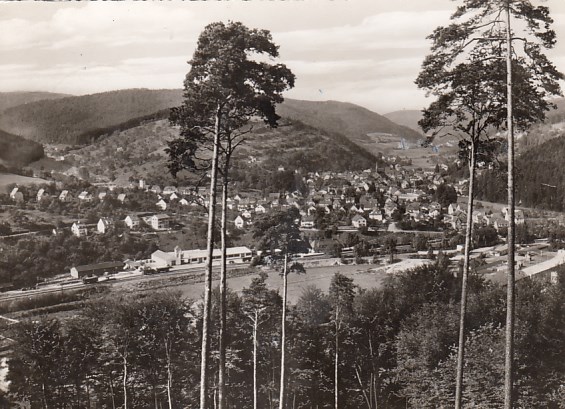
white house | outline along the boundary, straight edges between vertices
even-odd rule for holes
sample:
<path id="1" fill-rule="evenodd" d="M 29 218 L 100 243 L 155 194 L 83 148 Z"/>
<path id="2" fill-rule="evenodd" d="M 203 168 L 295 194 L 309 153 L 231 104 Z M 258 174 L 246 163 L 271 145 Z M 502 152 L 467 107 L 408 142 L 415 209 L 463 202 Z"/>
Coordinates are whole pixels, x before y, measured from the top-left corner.
<path id="1" fill-rule="evenodd" d="M 239 215 L 235 218 L 234 223 L 237 228 L 242 229 L 244 227 L 245 223 L 244 219 L 240 216 L 242 215 Z"/>
<path id="2" fill-rule="evenodd" d="M 312 216 L 307 216 L 301 219 L 301 227 L 306 228 L 313 228 L 314 226 L 314 217 Z"/>
<path id="3" fill-rule="evenodd" d="M 264 214 L 266 211 L 266 209 L 263 204 L 258 204 L 255 208 L 255 212 L 258 214 Z"/>
<path id="4" fill-rule="evenodd" d="M 97 224 L 97 230 L 98 232 L 103 234 L 107 232 L 113 225 L 113 221 L 105 217 L 100 219 L 99 220 Z"/>
<path id="5" fill-rule="evenodd" d="M 129 215 L 124 219 L 124 223 L 131 229 L 133 229 L 139 226 L 140 222 L 140 218 L 136 215 L 131 214 L 133 215 Z"/>
<path id="6" fill-rule="evenodd" d="M 378 221 L 382 221 L 383 220 L 383 216 L 382 213 L 379 208 L 375 208 L 368 214 L 369 219 Z"/>
<path id="7" fill-rule="evenodd" d="M 158 214 L 151 216 L 151 227 L 155 230 L 161 230 L 168 229 L 170 224 L 170 218 L 168 215 L 164 214 Z"/>
<path id="8" fill-rule="evenodd" d="M 36 198 L 39 203 L 43 198 L 48 196 L 48 195 L 45 190 L 46 189 L 41 188 L 38 192 Z"/>
<path id="9" fill-rule="evenodd" d="M 84 191 L 79 194 L 78 199 L 84 201 L 89 201 L 93 198 L 92 197 L 87 191 Z"/>
<path id="10" fill-rule="evenodd" d="M 83 237 L 88 235 L 88 232 L 86 226 L 84 225 L 79 221 L 76 221 L 71 227 L 71 231 L 75 236 L 79 237 Z"/>
<path id="11" fill-rule="evenodd" d="M 124 203 L 126 199 L 126 194 L 124 193 L 122 193 L 117 196 L 118 201 L 121 201 L 119 202 Z"/>
<path id="12" fill-rule="evenodd" d="M 156 203 L 156 206 L 162 210 L 164 210 L 163 211 L 167 209 L 167 203 L 162 199 Z"/>
<path id="13" fill-rule="evenodd" d="M 178 190 L 176 187 L 172 186 L 165 186 L 162 192 L 165 195 L 170 195 L 177 192 Z"/>
<path id="14" fill-rule="evenodd" d="M 59 196 L 59 200 L 62 202 L 66 202 L 70 201 L 72 197 L 71 196 L 68 190 L 63 190 Z"/>
<path id="15" fill-rule="evenodd" d="M 366 227 L 367 226 L 367 222 L 365 218 L 363 216 L 359 215 L 355 215 L 352 219 L 352 225 L 356 228 Z"/>
<path id="16" fill-rule="evenodd" d="M 23 196 L 22 192 L 20 192 L 18 187 L 14 187 L 11 192 L 10 194 L 10 198 L 15 201 L 18 202 L 24 201 L 23 200 Z"/>

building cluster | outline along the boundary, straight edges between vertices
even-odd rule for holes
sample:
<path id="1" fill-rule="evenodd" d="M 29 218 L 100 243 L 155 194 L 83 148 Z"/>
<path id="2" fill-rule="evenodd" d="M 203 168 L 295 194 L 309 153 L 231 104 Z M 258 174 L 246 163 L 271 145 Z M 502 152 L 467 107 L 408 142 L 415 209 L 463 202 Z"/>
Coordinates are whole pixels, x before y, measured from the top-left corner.
<path id="1" fill-rule="evenodd" d="M 228 208 L 236 213 L 233 223 L 238 229 L 245 229 L 253 224 L 255 217 L 272 210 L 278 210 L 293 206 L 301 210 L 301 228 L 316 228 L 316 214 L 336 215 L 336 219 L 345 220 L 352 228 L 361 228 L 371 225 L 387 223 L 393 220 L 395 213 L 401 212 L 404 216 L 420 222 L 427 222 L 442 215 L 442 208 L 440 204 L 432 200 L 433 192 L 440 185 L 445 183 L 445 179 L 433 171 L 417 171 L 405 168 L 391 158 L 384 158 L 390 161 L 388 168 L 379 168 L 362 171 L 332 172 L 312 172 L 302 177 L 306 189 L 282 194 L 273 192 L 265 195 L 255 192 L 240 193 L 228 198 Z"/>

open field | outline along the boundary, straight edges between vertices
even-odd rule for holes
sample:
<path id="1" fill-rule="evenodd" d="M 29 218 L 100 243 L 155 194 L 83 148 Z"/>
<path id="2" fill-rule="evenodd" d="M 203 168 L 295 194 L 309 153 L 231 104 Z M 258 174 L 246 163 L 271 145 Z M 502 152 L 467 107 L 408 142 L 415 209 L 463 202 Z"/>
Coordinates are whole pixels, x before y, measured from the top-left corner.
<path id="1" fill-rule="evenodd" d="M 7 193 L 7 186 L 11 184 L 16 183 L 20 185 L 27 185 L 44 183 L 48 182 L 46 180 L 39 178 L 28 177 L 14 174 L 6 173 L 0 173 L 0 193 Z"/>
<path id="2" fill-rule="evenodd" d="M 288 275 L 288 299 L 289 303 L 296 303 L 300 297 L 304 289 L 309 286 L 313 286 L 318 288 L 327 293 L 329 289 L 332 278 L 338 272 L 348 277 L 353 279 L 355 284 L 362 288 L 367 289 L 380 287 L 387 276 L 387 267 L 375 264 L 363 264 L 361 265 L 344 265 L 336 266 L 307 268 L 305 274 L 298 275 L 293 273 Z M 203 283 L 188 284 L 175 287 L 175 290 L 179 290 L 188 298 L 195 300 L 199 299 L 202 295 L 204 287 Z M 228 279 L 228 285 L 229 289 L 240 293 L 244 288 L 249 287 L 251 280 L 257 275 L 245 275 L 247 276 L 236 277 Z M 282 293 L 283 280 L 279 273 L 275 271 L 268 271 L 267 286 L 272 289 L 278 290 Z M 415 260 L 410 260 L 407 265 L 408 260 L 392 265 L 400 267 L 398 269 L 407 269 L 416 265 Z M 214 280 L 213 287 L 219 286 L 219 280 Z"/>

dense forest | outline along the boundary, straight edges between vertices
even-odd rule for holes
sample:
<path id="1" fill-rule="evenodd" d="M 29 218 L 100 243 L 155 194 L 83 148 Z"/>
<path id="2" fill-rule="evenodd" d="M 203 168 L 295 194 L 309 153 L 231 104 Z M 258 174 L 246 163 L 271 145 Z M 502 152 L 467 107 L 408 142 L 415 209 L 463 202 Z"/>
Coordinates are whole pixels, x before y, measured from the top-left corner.
<path id="1" fill-rule="evenodd" d="M 460 284 L 449 270 L 444 256 L 435 263 L 390 276 L 380 288 L 361 290 L 347 277 L 338 273 L 334 276 L 328 294 L 314 287 L 305 288 L 297 303 L 289 309 L 287 328 L 288 408 L 334 408 L 335 390 L 341 409 L 378 408 L 436 408 L 453 406 Z M 202 316 L 200 306 L 173 293 L 140 293 L 92 299 L 79 315 L 63 321 L 51 318 L 33 319 L 10 327 L 9 335 L 17 341 L 10 363 L 10 391 L 2 398 L 7 402 L 29 401 L 31 405 L 53 409 L 71 407 L 82 408 L 196 408 L 198 400 L 199 336 Z M 278 408 L 281 296 L 265 285 L 264 276 L 258 276 L 240 294 L 230 293 L 228 299 L 228 400 L 230 408 L 253 408 L 254 360 L 256 365 L 257 408 Z M 527 280 L 519 283 L 517 298 L 517 408 L 563 408 L 565 372 L 565 282 L 561 271 L 558 285 Z M 467 407 L 493 408 L 503 406 L 505 292 L 503 288 L 473 276 L 470 285 L 464 403 Z M 217 351 L 219 292 L 213 295 L 212 350 Z M 216 397 L 217 376 L 212 376 L 211 399 Z M 213 353 L 212 374 L 217 373 L 217 354 Z M 257 332 L 257 354 L 253 353 L 253 331 Z"/>
<path id="2" fill-rule="evenodd" d="M 46 143 L 83 144 L 88 143 L 105 133 L 131 126 L 144 119 L 148 119 L 162 112 L 160 117 L 168 115 L 164 110 L 180 104 L 182 94 L 182 90 L 160 90 L 132 89 L 81 96 L 38 101 L 10 108 L 4 111 L 0 120 L 0 129 L 15 134 L 21 135 L 27 138 Z"/>
<path id="3" fill-rule="evenodd" d="M 525 152 L 516 159 L 516 197 L 522 206 L 535 207 L 558 211 L 565 211 L 565 174 L 561 171 L 565 154 L 565 135 L 550 140 L 536 147 Z M 479 198 L 486 200 L 503 203 L 507 200 L 505 164 L 503 163 L 496 169 L 485 171 L 477 177 L 477 182 Z"/>
<path id="4" fill-rule="evenodd" d="M 0 113 L 10 108 L 21 105 L 43 100 L 55 99 L 72 96 L 68 94 L 53 93 L 49 92 L 33 91 L 25 92 L 27 91 L 22 91 L 18 92 L 0 92 Z"/>
<path id="5" fill-rule="evenodd" d="M 367 134 L 372 133 L 382 133 L 394 135 L 404 138 L 410 141 L 417 141 L 423 137 L 420 133 L 410 128 L 400 125 L 381 115 L 360 106 L 354 104 L 335 101 L 324 101 L 318 102 L 287 99 L 278 108 L 278 113 L 284 118 L 302 121 L 308 125 L 327 132 L 335 132 L 346 136 L 355 142 L 361 144 L 368 141 Z"/>
<path id="6" fill-rule="evenodd" d="M 6 164 L 14 166 L 25 166 L 44 157 L 44 150 L 41 144 L 18 136 L 7 133 L 0 130 L 0 160 L 4 161 Z"/>

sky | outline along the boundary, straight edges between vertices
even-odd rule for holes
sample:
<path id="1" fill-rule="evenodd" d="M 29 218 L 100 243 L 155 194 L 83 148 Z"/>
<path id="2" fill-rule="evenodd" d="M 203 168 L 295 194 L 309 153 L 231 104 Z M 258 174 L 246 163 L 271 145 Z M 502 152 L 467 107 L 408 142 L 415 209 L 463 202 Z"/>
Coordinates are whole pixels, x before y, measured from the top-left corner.
<path id="1" fill-rule="evenodd" d="M 284 95 L 290 98 L 313 100 L 334 100 L 355 103 L 382 114 L 401 109 L 421 109 L 431 101 L 413 84 L 431 44 L 426 38 L 438 25 L 446 25 L 458 2 L 450 0 L 282 0 L 166 2 L 15 2 L 0 0 L 0 92 L 19 91 L 46 91 L 80 95 L 127 88 L 181 88 L 199 34 L 207 24 L 217 21 L 240 21 L 249 27 L 270 30 L 275 43 L 280 46 L 280 62 L 286 64 L 297 76 L 295 88 Z M 558 38 L 557 46 L 546 53 L 561 71 L 565 73 L 565 0 L 547 0 L 542 3 L 550 8 Z"/>

